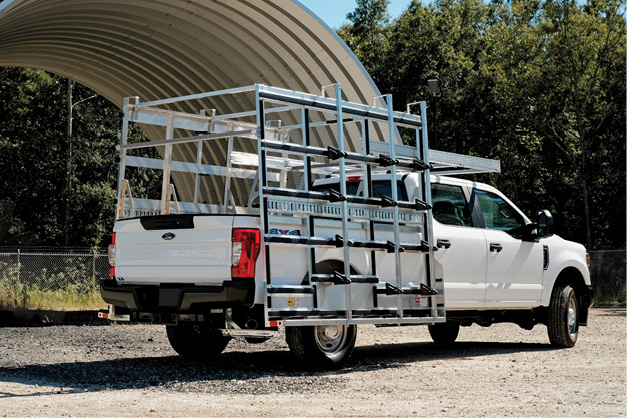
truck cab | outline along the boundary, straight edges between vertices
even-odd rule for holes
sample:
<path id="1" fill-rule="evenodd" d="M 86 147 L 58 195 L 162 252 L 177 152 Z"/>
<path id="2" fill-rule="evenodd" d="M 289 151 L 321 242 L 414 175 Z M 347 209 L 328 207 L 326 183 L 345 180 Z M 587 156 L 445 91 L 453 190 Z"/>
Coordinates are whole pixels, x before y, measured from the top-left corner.
<path id="1" fill-rule="evenodd" d="M 553 218 L 547 210 L 539 211 L 533 222 L 505 195 L 497 189 L 484 183 L 446 176 L 431 176 L 431 194 L 434 236 L 436 248 L 435 257 L 443 266 L 446 311 L 449 333 L 457 335 L 460 325 L 468 326 L 474 323 L 486 326 L 499 322 L 514 322 L 529 330 L 537 323 L 549 325 L 549 309 L 564 291 L 564 285 L 570 287 L 576 296 L 570 299 L 566 314 L 570 328 L 558 345 L 573 346 L 580 327 L 587 325 L 588 311 L 594 297 L 588 269 L 588 258 L 585 248 L 580 244 L 563 239 L 553 233 Z M 398 193 L 406 198 L 415 194 L 419 187 L 417 176 L 408 173 L 398 183 Z M 389 179 L 382 176 L 373 180 L 376 193 L 391 195 Z M 325 179 L 315 183 L 318 190 L 338 188 L 337 179 Z M 364 188 L 360 177 L 353 177 L 348 183 L 348 189 L 358 193 Z"/>

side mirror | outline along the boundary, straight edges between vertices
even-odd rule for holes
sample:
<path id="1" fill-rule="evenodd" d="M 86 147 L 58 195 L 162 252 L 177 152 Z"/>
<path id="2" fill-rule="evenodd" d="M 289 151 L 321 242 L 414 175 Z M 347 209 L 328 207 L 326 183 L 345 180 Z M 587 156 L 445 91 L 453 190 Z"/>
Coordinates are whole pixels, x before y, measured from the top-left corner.
<path id="1" fill-rule="evenodd" d="M 548 210 L 542 210 L 537 213 L 537 234 L 538 238 L 548 238 L 554 235 L 554 223 L 553 218 L 551 214 Z"/>

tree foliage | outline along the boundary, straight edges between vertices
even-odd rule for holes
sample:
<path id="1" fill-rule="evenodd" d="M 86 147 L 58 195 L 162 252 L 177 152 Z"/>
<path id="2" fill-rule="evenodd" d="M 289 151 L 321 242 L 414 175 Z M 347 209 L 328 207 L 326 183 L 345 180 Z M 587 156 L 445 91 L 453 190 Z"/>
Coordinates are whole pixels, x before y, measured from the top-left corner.
<path id="1" fill-rule="evenodd" d="M 2 68 L 0 75 L 0 174 L 0 246 L 28 245 L 35 246 L 69 245 L 74 246 L 97 246 L 105 244 L 113 223 L 117 175 L 117 154 L 114 148 L 118 145 L 122 114 L 112 103 L 78 83 L 74 83 L 72 91 L 73 107 L 72 134 L 68 141 L 67 121 L 68 117 L 68 80 L 39 70 L 12 68 Z M 69 214 L 67 225 L 69 241 L 65 240 L 66 210 Z M 132 137 L 143 137 L 142 132 L 134 131 Z"/>
<path id="2" fill-rule="evenodd" d="M 350 23 L 339 31 L 369 71 L 382 91 L 393 93 L 395 106 L 401 109 L 411 101 L 428 100 L 431 121 L 436 107 L 438 115 L 438 149 L 500 159 L 503 167 L 503 174 L 476 177 L 495 185 L 507 193 L 529 214 L 546 207 L 555 213 L 563 236 L 585 243 L 590 248 L 625 246 L 625 3 L 617 0 L 590 0 L 584 4 L 569 0 L 541 2 L 534 0 L 494 0 L 488 3 L 477 0 L 440 0 L 427 5 L 415 0 L 398 19 L 389 22 L 379 10 L 372 12 L 378 2 L 361 2 L 354 13 L 348 16 Z M 354 37 L 357 21 L 353 16 L 380 16 L 379 22 L 367 23 L 374 33 Z M 434 103 L 425 81 L 431 77 L 438 77 L 444 90 Z"/>
<path id="3" fill-rule="evenodd" d="M 338 31 L 372 76 L 382 93 L 393 93 L 395 106 L 400 110 L 408 103 L 427 99 L 431 122 L 437 110 L 439 149 L 497 159 L 502 161 L 502 174 L 475 176 L 504 190 L 528 215 L 546 207 L 554 213 L 562 236 L 585 243 L 589 249 L 625 246 L 625 3 L 621 0 L 589 0 L 585 3 L 568 0 L 490 0 L 438 0 L 428 5 L 414 0 L 399 18 L 391 21 L 387 12 L 388 0 L 357 0 L 357 8 L 347 16 L 349 23 Z M 70 207 L 69 245 L 101 245 L 113 222 L 117 166 L 115 147 L 119 143 L 120 112 L 114 105 L 82 86 L 74 84 L 72 150 L 69 168 L 72 186 L 68 190 L 67 80 L 43 71 L 0 67 L 0 245 L 59 245 L 65 242 L 65 211 Z M 134 196 L 145 194 L 155 185 L 154 174 L 140 169 L 131 174 Z M 425 83 L 429 77 L 438 77 L 444 89 L 435 102 Z M 143 140 L 141 132 L 133 131 L 131 141 Z"/>
<path id="4" fill-rule="evenodd" d="M 377 76 L 380 71 L 379 64 L 382 63 L 379 55 L 388 50 L 387 41 L 387 36 L 389 17 L 387 13 L 388 0 L 356 0 L 357 7 L 355 11 L 348 14 L 346 19 L 352 23 L 340 29 L 339 34 L 347 44 L 359 57 L 361 62 L 370 71 L 373 76 L 375 83 L 379 84 L 383 80 L 378 80 Z"/>

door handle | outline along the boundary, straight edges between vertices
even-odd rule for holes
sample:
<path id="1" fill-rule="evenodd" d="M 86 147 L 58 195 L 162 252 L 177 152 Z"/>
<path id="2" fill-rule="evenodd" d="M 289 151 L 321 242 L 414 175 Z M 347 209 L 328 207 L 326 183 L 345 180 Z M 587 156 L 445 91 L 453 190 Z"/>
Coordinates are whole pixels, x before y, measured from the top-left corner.
<path id="1" fill-rule="evenodd" d="M 443 248 L 447 249 L 451 247 L 451 243 L 449 240 L 441 239 L 437 239 L 437 243 L 436 244 L 438 248 Z"/>
<path id="2" fill-rule="evenodd" d="M 493 252 L 501 252 L 503 248 L 501 244 L 495 243 L 490 243 L 490 251 Z"/>

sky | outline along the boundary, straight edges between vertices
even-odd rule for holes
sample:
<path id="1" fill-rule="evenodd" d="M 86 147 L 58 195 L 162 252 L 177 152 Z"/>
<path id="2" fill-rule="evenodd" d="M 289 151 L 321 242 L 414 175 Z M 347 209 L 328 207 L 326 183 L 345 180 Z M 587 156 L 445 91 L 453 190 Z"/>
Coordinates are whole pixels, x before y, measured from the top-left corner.
<path id="1" fill-rule="evenodd" d="M 356 4 L 355 0 L 298 0 L 324 20 L 331 28 L 336 29 L 340 28 L 346 22 L 346 15 L 355 10 Z M 388 11 L 392 19 L 399 17 L 402 12 L 409 6 L 412 0 L 389 0 Z"/>

